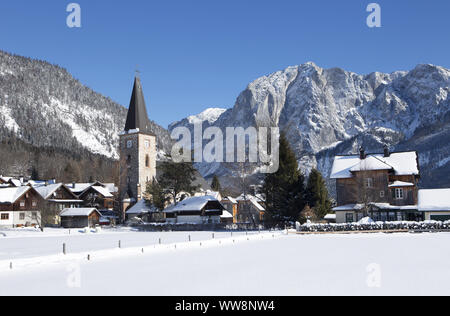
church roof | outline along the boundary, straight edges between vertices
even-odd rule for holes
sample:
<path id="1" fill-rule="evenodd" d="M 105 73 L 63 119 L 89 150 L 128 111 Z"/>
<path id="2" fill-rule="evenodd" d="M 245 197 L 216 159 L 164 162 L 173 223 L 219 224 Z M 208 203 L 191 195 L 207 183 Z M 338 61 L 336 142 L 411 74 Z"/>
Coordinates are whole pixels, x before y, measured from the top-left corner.
<path id="1" fill-rule="evenodd" d="M 153 135 L 150 128 L 150 123 L 147 112 L 142 86 L 140 79 L 141 78 L 135 77 L 135 81 L 129 107 L 128 112 L 125 128 L 124 131 L 128 132 L 132 131 L 145 133 Z"/>

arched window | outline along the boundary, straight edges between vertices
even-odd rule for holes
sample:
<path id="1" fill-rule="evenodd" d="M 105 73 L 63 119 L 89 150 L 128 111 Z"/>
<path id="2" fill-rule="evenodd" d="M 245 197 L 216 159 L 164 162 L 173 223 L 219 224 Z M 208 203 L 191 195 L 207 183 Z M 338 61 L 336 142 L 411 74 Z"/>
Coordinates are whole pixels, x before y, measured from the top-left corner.
<path id="1" fill-rule="evenodd" d="M 149 155 L 146 155 L 145 160 L 145 165 L 147 168 L 150 167 L 150 162 Z"/>

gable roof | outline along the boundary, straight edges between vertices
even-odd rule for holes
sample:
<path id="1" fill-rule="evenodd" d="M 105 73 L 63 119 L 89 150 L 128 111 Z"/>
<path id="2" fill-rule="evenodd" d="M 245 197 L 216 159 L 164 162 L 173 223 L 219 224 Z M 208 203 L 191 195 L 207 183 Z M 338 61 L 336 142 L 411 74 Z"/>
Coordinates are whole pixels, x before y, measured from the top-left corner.
<path id="1" fill-rule="evenodd" d="M 215 197 L 211 196 L 201 196 L 197 197 L 194 197 L 188 198 L 182 201 L 177 204 L 173 204 L 164 210 L 164 212 L 176 212 L 195 211 L 199 211 L 203 209 L 209 202 L 217 202 L 217 206 L 218 205 L 220 210 L 224 210 L 225 208 L 223 206 Z"/>
<path id="2" fill-rule="evenodd" d="M 78 196 L 82 196 L 91 189 L 102 195 L 102 196 L 106 198 L 110 198 L 114 196 L 109 192 L 109 190 L 108 189 L 101 186 L 89 186 Z"/>
<path id="3" fill-rule="evenodd" d="M 133 214 L 137 214 L 135 215 L 142 214 L 146 214 L 148 213 L 157 211 L 156 209 L 146 204 L 148 203 L 143 199 L 142 199 L 136 203 L 136 204 L 126 211 L 126 214 L 132 215 Z"/>
<path id="4" fill-rule="evenodd" d="M 238 201 L 247 201 L 251 202 L 257 210 L 261 211 L 265 211 L 265 208 L 258 202 L 262 201 L 260 198 L 249 194 L 243 194 L 236 199 Z"/>
<path id="5" fill-rule="evenodd" d="M 126 123 L 124 130 L 125 132 L 136 131 L 151 134 L 150 126 L 150 122 L 148 116 L 140 78 L 135 77 L 134 85 L 129 107 L 127 116 Z"/>
<path id="6" fill-rule="evenodd" d="M 66 189 L 66 191 L 74 197 L 74 199 L 77 199 L 77 197 L 68 187 L 61 183 L 57 183 L 59 184 L 52 184 L 45 186 L 41 186 L 33 188 L 40 194 L 42 198 L 46 199 L 46 200 L 51 198 L 51 195 L 61 188 Z"/>
<path id="7" fill-rule="evenodd" d="M 396 175 L 419 175 L 418 156 L 417 151 L 412 151 L 410 152 L 397 152 L 391 153 L 389 157 L 384 157 L 384 154 L 368 154 L 366 158 L 362 160 L 359 155 L 339 156 L 335 157 L 330 177 L 331 179 L 352 178 L 353 176 L 352 172 L 375 170 L 393 170 Z"/>
<path id="8" fill-rule="evenodd" d="M 14 203 L 21 197 L 26 193 L 31 190 L 32 190 L 32 188 L 28 186 L 24 186 L 20 187 L 16 187 L 0 188 L 0 204 L 12 204 Z"/>
<path id="9" fill-rule="evenodd" d="M 69 209 L 65 209 L 60 213 L 60 217 L 64 217 L 81 216 L 89 216 L 94 212 L 96 212 L 101 216 L 97 209 L 93 208 L 67 208 Z"/>
<path id="10" fill-rule="evenodd" d="M 418 205 L 419 211 L 450 211 L 450 189 L 430 189 L 428 190 L 419 190 L 418 197 Z"/>

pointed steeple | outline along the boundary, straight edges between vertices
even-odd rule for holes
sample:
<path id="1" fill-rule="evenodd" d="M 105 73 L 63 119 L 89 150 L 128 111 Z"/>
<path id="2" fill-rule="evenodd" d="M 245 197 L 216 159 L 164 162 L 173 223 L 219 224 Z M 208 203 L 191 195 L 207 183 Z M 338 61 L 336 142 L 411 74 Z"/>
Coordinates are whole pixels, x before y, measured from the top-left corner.
<path id="1" fill-rule="evenodd" d="M 128 132 L 131 130 L 139 130 L 139 132 L 145 133 L 152 134 L 150 128 L 150 121 L 149 121 L 142 87 L 139 76 L 136 76 L 135 79 L 133 90 L 131 98 L 125 127 L 125 131 Z"/>

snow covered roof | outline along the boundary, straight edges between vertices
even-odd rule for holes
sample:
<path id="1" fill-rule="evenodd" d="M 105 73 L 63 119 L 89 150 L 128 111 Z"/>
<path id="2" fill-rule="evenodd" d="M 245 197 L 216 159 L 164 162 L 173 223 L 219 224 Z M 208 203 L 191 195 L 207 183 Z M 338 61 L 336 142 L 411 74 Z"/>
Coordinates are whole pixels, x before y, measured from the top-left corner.
<path id="1" fill-rule="evenodd" d="M 410 152 L 403 152 L 391 153 L 389 157 L 384 157 L 384 154 L 368 154 L 366 158 L 362 160 L 359 155 L 341 156 L 336 156 L 333 165 L 330 177 L 331 179 L 352 178 L 352 172 L 356 172 L 366 170 L 393 170 L 396 175 L 419 175 L 418 158 L 417 152 L 414 151 Z"/>
<path id="2" fill-rule="evenodd" d="M 226 219 L 233 218 L 233 215 L 229 212 L 225 210 L 224 212 L 223 210 L 223 215 L 219 216 L 222 218 Z"/>
<path id="3" fill-rule="evenodd" d="M 94 184 L 88 183 L 77 183 L 73 184 L 73 183 L 71 184 L 66 184 L 66 185 L 72 192 L 76 193 L 80 193 L 84 191 L 88 188 L 92 186 Z"/>
<path id="4" fill-rule="evenodd" d="M 228 196 L 224 198 L 223 197 L 223 201 L 228 201 L 232 203 L 232 204 L 236 204 L 238 203 L 237 200 L 229 196 Z"/>
<path id="5" fill-rule="evenodd" d="M 16 187 L 0 188 L 0 204 L 10 204 L 14 203 L 22 196 L 30 190 L 31 190 L 31 187 L 26 186 L 22 186 L 20 187 Z"/>
<path id="6" fill-rule="evenodd" d="M 413 183 L 398 181 L 396 181 L 388 186 L 391 188 L 402 187 L 410 187 L 415 185 Z"/>
<path id="7" fill-rule="evenodd" d="M 336 220 L 336 214 L 328 214 L 323 218 L 326 220 Z"/>
<path id="8" fill-rule="evenodd" d="M 250 201 L 255 207 L 257 209 L 260 211 L 265 211 L 264 207 L 259 203 L 261 200 L 261 198 L 248 194 L 243 194 L 240 196 L 235 200 L 240 201 Z"/>
<path id="9" fill-rule="evenodd" d="M 54 192 L 60 188 L 63 184 L 61 183 L 57 184 L 53 184 L 45 186 L 35 187 L 35 190 L 45 199 L 49 199 Z"/>
<path id="10" fill-rule="evenodd" d="M 141 200 L 136 203 L 136 204 L 126 211 L 126 214 L 145 214 L 147 213 L 156 211 L 155 209 L 148 205 L 144 199 Z"/>
<path id="11" fill-rule="evenodd" d="M 65 209 L 60 213 L 60 217 L 82 216 L 88 216 L 92 214 L 93 212 L 97 212 L 101 217 L 101 214 L 94 208 L 67 208 L 69 209 Z"/>
<path id="12" fill-rule="evenodd" d="M 175 205 L 176 204 L 173 204 L 164 210 L 164 212 L 176 212 L 195 211 L 199 211 L 203 209 L 209 202 L 217 202 L 218 205 L 220 209 L 221 210 L 225 209 L 224 208 L 221 204 L 215 197 L 206 195 L 208 196 L 191 197 L 184 200 Z"/>
<path id="13" fill-rule="evenodd" d="M 430 190 L 419 190 L 418 198 L 419 206 L 419 211 L 450 211 L 450 189 L 432 189 Z"/>
<path id="14" fill-rule="evenodd" d="M 92 190 L 93 189 L 102 195 L 107 198 L 113 197 L 113 196 L 108 189 L 100 186 L 92 186 Z"/>

